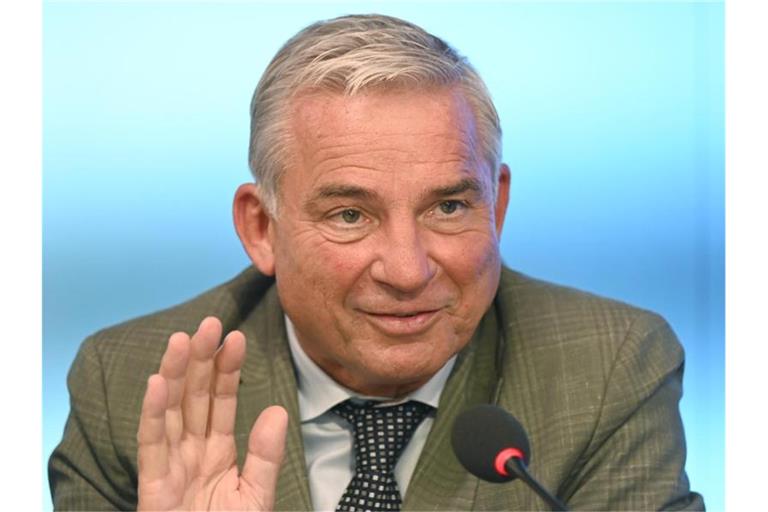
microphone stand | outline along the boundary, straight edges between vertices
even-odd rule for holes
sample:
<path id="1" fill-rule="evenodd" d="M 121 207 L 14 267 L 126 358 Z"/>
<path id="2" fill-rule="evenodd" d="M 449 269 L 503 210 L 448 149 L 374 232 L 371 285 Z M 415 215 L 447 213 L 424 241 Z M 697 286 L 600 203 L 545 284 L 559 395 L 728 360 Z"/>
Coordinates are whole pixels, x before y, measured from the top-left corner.
<path id="1" fill-rule="evenodd" d="M 505 463 L 504 467 L 509 473 L 513 474 L 519 478 L 535 491 L 537 495 L 543 499 L 550 507 L 552 511 L 568 511 L 567 507 L 559 500 L 538 483 L 529 473 L 527 467 L 522 459 L 518 457 L 510 457 Z"/>

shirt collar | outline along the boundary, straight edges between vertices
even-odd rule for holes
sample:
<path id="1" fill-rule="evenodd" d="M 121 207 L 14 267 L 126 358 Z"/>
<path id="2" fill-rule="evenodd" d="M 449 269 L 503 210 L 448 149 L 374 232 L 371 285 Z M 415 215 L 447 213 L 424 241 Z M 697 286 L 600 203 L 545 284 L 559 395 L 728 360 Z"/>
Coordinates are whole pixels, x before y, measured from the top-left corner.
<path id="1" fill-rule="evenodd" d="M 299 412 L 301 421 L 306 422 L 314 420 L 337 404 L 351 398 L 358 398 L 383 401 L 390 399 L 379 397 L 363 396 L 339 384 L 320 368 L 304 351 L 297 339 L 294 327 L 289 318 L 285 316 L 286 328 L 290 351 L 297 371 Z M 401 402 L 415 400 L 437 408 L 440 396 L 456 360 L 456 355 L 454 355 L 422 386 L 405 397 Z"/>

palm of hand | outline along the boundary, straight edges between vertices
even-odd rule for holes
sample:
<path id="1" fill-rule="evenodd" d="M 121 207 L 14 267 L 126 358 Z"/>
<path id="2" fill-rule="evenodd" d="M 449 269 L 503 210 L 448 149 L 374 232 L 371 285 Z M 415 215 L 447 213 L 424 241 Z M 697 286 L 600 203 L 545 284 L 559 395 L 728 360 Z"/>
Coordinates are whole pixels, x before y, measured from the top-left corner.
<path id="1" fill-rule="evenodd" d="M 274 490 L 283 452 L 287 422 L 285 411 L 279 407 L 270 407 L 261 414 L 254 425 L 249 438 L 248 452 L 242 474 L 238 471 L 234 432 L 237 387 L 245 349 L 245 338 L 238 332 L 229 333 L 221 350 L 217 348 L 222 329 L 217 319 L 210 318 L 203 321 L 192 339 L 180 332 L 171 336 L 159 373 L 149 378 L 139 429 L 139 510 L 271 510 L 274 502 Z"/>

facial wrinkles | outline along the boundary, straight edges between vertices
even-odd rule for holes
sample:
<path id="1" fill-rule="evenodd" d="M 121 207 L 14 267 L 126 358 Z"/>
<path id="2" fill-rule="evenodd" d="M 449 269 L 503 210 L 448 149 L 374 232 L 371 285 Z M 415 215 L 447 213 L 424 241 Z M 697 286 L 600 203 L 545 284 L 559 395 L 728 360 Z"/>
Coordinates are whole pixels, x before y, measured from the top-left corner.
<path id="1" fill-rule="evenodd" d="M 378 140 L 370 139 L 344 143 L 329 143 L 315 149 L 314 153 L 305 158 L 305 164 L 313 167 L 313 174 L 321 179 L 335 178 L 334 172 L 351 170 L 390 173 L 394 176 L 404 172 L 428 172 L 441 169 L 447 170 L 463 166 L 468 159 L 464 150 L 451 148 L 456 145 L 445 142 L 439 150 L 432 151 L 426 156 L 421 148 L 436 145 L 426 137 L 400 136 L 383 137 Z M 404 138 L 412 142 L 412 148 L 402 149 Z M 375 176 L 375 180 L 380 180 L 381 176 Z"/>
<path id="2" fill-rule="evenodd" d="M 441 199 L 436 193 L 435 183 L 455 183 L 463 177 L 473 177 L 472 172 L 466 169 L 465 159 L 459 157 L 430 160 L 420 160 L 382 157 L 386 150 L 377 151 L 379 158 L 371 158 L 372 152 L 360 154 L 366 158 L 357 159 L 348 155 L 327 160 L 319 165 L 324 169 L 308 188 L 308 194 L 302 200 L 312 206 L 323 203 L 321 189 L 334 189 L 357 188 L 366 195 L 356 196 L 352 192 L 348 198 L 341 196 L 335 202 L 372 208 L 384 217 L 406 215 L 422 215 L 425 209 L 433 207 L 433 201 Z M 479 197 L 472 202 L 479 207 L 485 200 Z M 359 162 L 370 159 L 370 166 Z M 334 201 L 331 196 L 326 202 L 331 205 Z M 481 183 L 481 189 L 487 189 L 486 183 Z"/>
<path id="3" fill-rule="evenodd" d="M 365 201 L 365 206 L 373 209 L 373 214 L 377 217 L 370 222 L 383 222 L 384 225 L 377 227 L 377 236 L 386 236 L 385 245 L 389 246 L 402 237 L 402 231 L 406 230 L 406 237 L 416 239 L 416 243 L 422 243 L 421 236 L 430 237 L 428 232 L 411 233 L 412 230 L 418 230 L 414 223 L 425 208 L 434 206 L 426 202 L 430 195 L 432 183 L 440 181 L 434 178 L 442 173 L 442 166 L 452 170 L 464 163 L 462 159 L 455 159 L 429 165 L 427 171 L 402 173 L 395 170 L 366 168 L 354 173 L 354 183 L 364 188 L 369 188 L 377 199 L 373 205 Z M 493 215 L 488 205 L 479 205 L 478 221 L 462 228 L 462 233 L 477 232 L 487 237 L 489 243 L 493 243 L 488 223 L 492 221 Z M 302 213 L 303 224 L 295 234 L 300 241 L 305 237 L 309 239 L 317 235 L 313 225 L 318 221 L 317 215 Z M 336 182 L 337 174 L 341 183 L 350 181 L 350 169 L 341 162 L 339 166 L 333 170 L 320 173 L 321 177 L 319 181 Z M 421 183 L 413 187 L 404 181 L 411 180 L 413 176 L 419 176 Z M 326 245 L 334 245 L 333 241 L 323 240 L 318 244 L 320 249 Z M 355 200 L 348 200 L 350 206 L 359 206 Z M 456 172 L 446 171 L 456 180 Z M 474 176 L 470 171 L 462 171 L 469 177 Z M 308 191 L 318 188 L 310 185 Z M 371 215 L 370 209 L 364 215 Z M 404 190 L 408 194 L 400 194 Z"/>
<path id="4" fill-rule="evenodd" d="M 423 120 L 411 119 L 408 114 L 400 114 L 401 117 L 389 116 L 390 112 L 386 109 L 376 118 L 374 127 L 367 113 L 360 113 L 342 100 L 356 102 L 355 98 L 331 95 L 307 95 L 296 99 L 293 115 L 293 127 L 297 138 L 295 146 L 301 148 L 305 168 L 332 158 L 334 154 L 348 156 L 375 157 L 380 149 L 393 153 L 402 152 L 403 144 L 409 144 L 409 159 L 415 163 L 428 163 L 419 159 L 424 147 L 435 147 L 436 153 L 467 161 L 476 161 L 474 125 L 472 114 L 465 101 L 456 102 L 454 116 L 440 119 L 446 115 L 442 109 L 437 109 L 431 122 L 425 125 Z M 452 126 L 461 131 L 447 133 L 437 127 Z M 339 117 L 339 106 L 345 114 Z M 357 101 L 366 100 L 363 94 Z M 392 160 L 401 160 L 395 156 Z"/>

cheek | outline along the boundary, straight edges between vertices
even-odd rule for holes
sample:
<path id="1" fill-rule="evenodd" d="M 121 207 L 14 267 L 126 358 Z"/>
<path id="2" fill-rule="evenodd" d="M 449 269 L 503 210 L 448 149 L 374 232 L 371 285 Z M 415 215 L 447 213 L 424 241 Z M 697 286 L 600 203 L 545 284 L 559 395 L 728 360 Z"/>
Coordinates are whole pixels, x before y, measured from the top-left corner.
<path id="1" fill-rule="evenodd" d="M 445 273 L 456 288 L 458 293 L 458 301 L 453 312 L 456 327 L 463 335 L 465 330 L 474 330 L 476 323 L 485 312 L 492 301 L 498 286 L 500 274 L 500 255 L 494 237 L 475 232 L 472 236 L 465 236 L 458 244 L 450 244 L 450 252 L 446 244 L 440 260 L 441 265 Z"/>
<path id="2" fill-rule="evenodd" d="M 474 232 L 476 233 L 467 233 L 457 237 L 449 243 L 444 243 L 438 246 L 437 252 L 441 265 L 445 270 L 459 286 L 475 288 L 483 286 L 488 278 L 493 278 L 494 271 L 499 265 L 500 257 L 495 237 L 488 234 Z"/>
<path id="3" fill-rule="evenodd" d="M 327 297 L 336 297 L 345 295 L 360 279 L 370 263 L 370 253 L 358 244 L 339 244 L 331 242 L 314 233 L 306 236 L 296 236 L 290 246 L 290 250 L 283 251 L 284 261 L 290 262 L 290 273 L 300 278 L 309 285 L 302 293 L 307 294 L 321 294 Z"/>
<path id="4" fill-rule="evenodd" d="M 364 271 L 366 264 L 366 260 L 365 255 L 351 246 L 345 246 L 339 247 L 329 243 L 318 251 L 318 256 L 323 260 L 328 272 L 336 282 L 342 282 L 357 276 Z"/>

